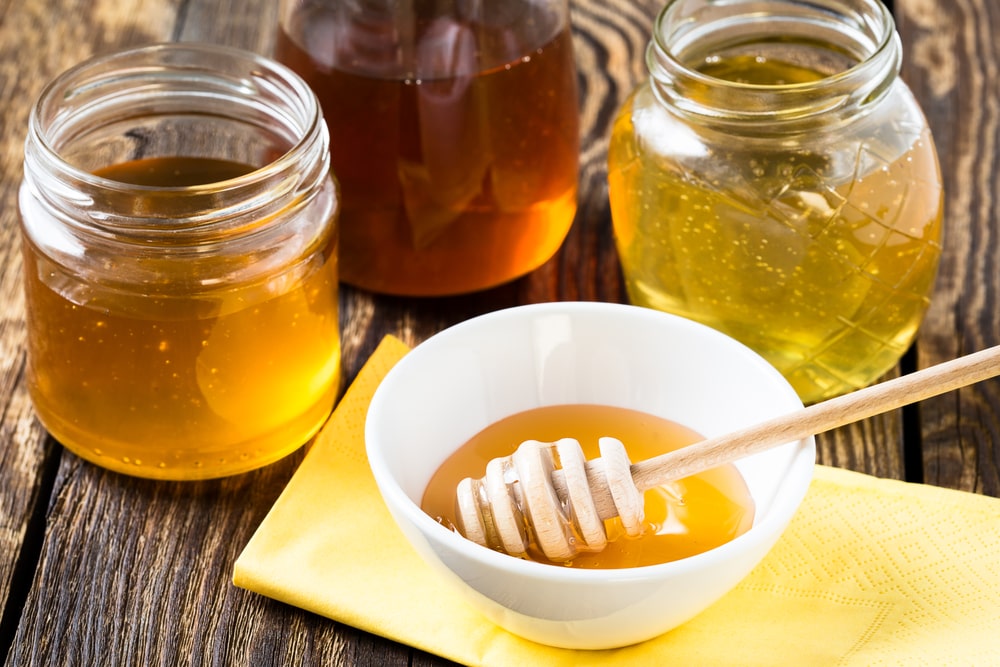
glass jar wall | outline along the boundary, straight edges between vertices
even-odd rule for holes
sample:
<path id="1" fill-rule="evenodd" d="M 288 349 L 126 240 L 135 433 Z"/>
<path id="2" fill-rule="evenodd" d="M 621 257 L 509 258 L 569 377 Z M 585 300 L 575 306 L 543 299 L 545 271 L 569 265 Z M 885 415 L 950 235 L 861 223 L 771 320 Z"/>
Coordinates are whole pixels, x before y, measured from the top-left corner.
<path id="1" fill-rule="evenodd" d="M 303 445 L 324 423 L 339 390 L 340 354 L 337 290 L 337 192 L 330 174 L 327 136 L 316 99 L 304 82 L 282 66 L 249 53 L 200 45 L 161 45 L 100 57 L 66 72 L 46 88 L 31 115 L 20 198 L 28 347 L 27 383 L 39 419 L 57 440 L 81 457 L 122 473 L 164 479 L 197 479 L 240 473 L 276 460 Z"/>
<path id="2" fill-rule="evenodd" d="M 701 0 L 673 0 L 660 12 L 648 51 L 650 79 L 629 97 L 614 125 L 609 152 L 609 184 L 614 228 L 630 299 L 637 304 L 676 313 L 705 323 L 746 343 L 772 362 L 791 382 L 805 402 L 813 402 L 866 385 L 890 369 L 911 344 L 927 307 L 941 251 L 943 196 L 936 151 L 923 114 L 898 74 L 901 52 L 890 14 L 877 0 L 737 0 L 723 4 Z"/>
<path id="3" fill-rule="evenodd" d="M 488 0 L 471 4 L 431 0 L 283 0 L 275 57 L 301 75 L 318 92 L 331 135 L 332 164 L 342 187 L 341 280 L 372 291 L 413 296 L 431 296 L 472 292 L 507 282 L 540 266 L 559 249 L 572 223 L 577 205 L 579 130 L 576 75 L 567 0 Z"/>

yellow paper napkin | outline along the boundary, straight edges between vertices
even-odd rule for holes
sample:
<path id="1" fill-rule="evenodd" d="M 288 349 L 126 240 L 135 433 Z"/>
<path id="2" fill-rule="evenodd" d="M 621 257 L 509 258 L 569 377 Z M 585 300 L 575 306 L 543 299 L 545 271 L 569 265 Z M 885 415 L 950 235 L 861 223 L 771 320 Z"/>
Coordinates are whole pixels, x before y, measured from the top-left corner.
<path id="1" fill-rule="evenodd" d="M 288 485 L 235 564 L 234 584 L 359 628 L 470 665 L 904 665 L 1000 665 L 1000 499 L 889 480 L 821 466 L 795 519 L 769 555 L 738 587 L 692 621 L 656 639 L 618 650 L 576 651 L 546 647 L 515 637 L 486 620 L 441 582 L 408 545 L 383 505 L 365 459 L 363 429 L 368 402 L 383 376 L 409 349 L 400 341 L 388 336 L 362 369 Z"/>

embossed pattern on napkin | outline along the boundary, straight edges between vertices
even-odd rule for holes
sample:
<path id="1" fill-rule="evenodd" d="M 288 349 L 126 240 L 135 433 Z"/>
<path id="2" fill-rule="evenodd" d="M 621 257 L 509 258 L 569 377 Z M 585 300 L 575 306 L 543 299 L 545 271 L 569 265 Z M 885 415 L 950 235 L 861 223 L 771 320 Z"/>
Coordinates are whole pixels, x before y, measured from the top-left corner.
<path id="1" fill-rule="evenodd" d="M 802 600 L 819 598 L 860 609 L 877 604 L 882 609 L 844 659 L 850 664 L 898 664 L 903 655 L 930 664 L 1000 664 L 1000 499 L 873 477 L 831 468 L 821 468 L 803 506 L 784 537 L 739 589 L 765 590 L 768 586 Z"/>

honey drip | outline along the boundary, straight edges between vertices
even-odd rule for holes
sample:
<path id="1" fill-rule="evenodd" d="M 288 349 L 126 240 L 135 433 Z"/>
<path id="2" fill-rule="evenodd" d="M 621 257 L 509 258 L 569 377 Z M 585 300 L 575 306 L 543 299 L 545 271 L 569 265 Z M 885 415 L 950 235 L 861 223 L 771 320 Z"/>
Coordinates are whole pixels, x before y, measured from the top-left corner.
<path id="1" fill-rule="evenodd" d="M 622 440 L 632 461 L 643 460 L 703 439 L 698 434 L 677 423 L 633 410 L 598 405 L 561 405 L 540 408 L 516 414 L 488 427 L 473 437 L 440 466 L 429 483 L 422 500 L 422 510 L 453 530 L 455 525 L 455 488 L 463 477 L 480 478 L 490 459 L 510 455 L 522 441 L 532 439 L 549 442 L 568 437 L 579 441 L 588 459 L 599 457 L 598 439 L 605 435 Z M 647 492 L 644 496 L 646 526 L 639 538 L 626 538 L 618 518 L 605 522 L 609 545 L 599 553 L 581 553 L 570 562 L 558 564 L 577 568 L 604 569 L 634 567 L 669 562 L 707 551 L 731 540 L 749 530 L 754 517 L 754 505 L 742 477 L 732 465 L 725 465 Z M 550 563 L 533 544 L 528 551 L 529 560 Z"/>

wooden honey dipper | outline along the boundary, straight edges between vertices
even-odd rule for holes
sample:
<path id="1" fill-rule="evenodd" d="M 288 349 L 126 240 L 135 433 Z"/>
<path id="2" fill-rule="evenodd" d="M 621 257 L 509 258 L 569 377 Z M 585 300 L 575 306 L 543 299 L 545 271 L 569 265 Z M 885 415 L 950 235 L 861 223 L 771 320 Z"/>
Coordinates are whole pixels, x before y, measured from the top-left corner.
<path id="1" fill-rule="evenodd" d="M 785 444 L 1000 375 L 1000 345 L 819 403 L 722 436 L 711 438 L 632 465 L 621 442 L 613 438 L 600 438 L 601 457 L 587 461 L 577 440 L 563 439 L 551 444 L 527 440 L 510 456 L 490 460 L 483 479 L 464 478 L 457 488 L 457 528 L 465 537 L 480 544 L 517 556 L 524 556 L 532 533 L 536 544 L 550 561 L 566 561 L 583 551 L 601 551 L 607 543 L 604 520 L 619 516 L 626 534 L 635 537 L 643 531 L 643 491 Z"/>

